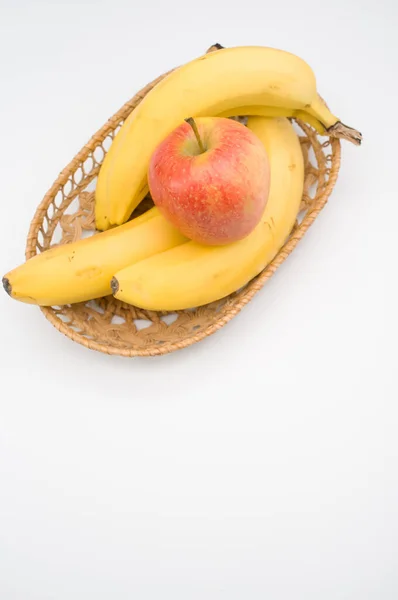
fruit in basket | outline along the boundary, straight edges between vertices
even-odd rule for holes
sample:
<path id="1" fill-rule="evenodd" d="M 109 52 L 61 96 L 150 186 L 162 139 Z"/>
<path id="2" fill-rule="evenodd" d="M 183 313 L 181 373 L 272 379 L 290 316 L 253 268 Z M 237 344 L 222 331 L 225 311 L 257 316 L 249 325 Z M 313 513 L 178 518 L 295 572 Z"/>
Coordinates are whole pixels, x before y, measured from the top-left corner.
<path id="1" fill-rule="evenodd" d="M 233 242 L 243 238 L 251 232 L 260 220 L 268 198 L 269 182 L 269 164 L 264 145 L 247 127 L 231 119 L 209 118 L 189 119 L 172 132 L 157 148 L 151 158 L 148 173 L 148 182 L 152 198 L 162 214 L 188 238 L 204 244 L 219 245 Z"/>
<path id="2" fill-rule="evenodd" d="M 81 302 L 111 294 L 110 282 L 113 275 L 118 269 L 184 242 L 186 238 L 160 215 L 157 208 L 153 208 L 124 225 L 76 242 L 55 247 L 41 253 L 10 272 L 3 279 L 4 287 L 11 297 L 24 302 L 48 306 Z"/>
<path id="3" fill-rule="evenodd" d="M 303 157 L 299 140 L 290 122 L 284 118 L 270 119 L 259 117 L 253 117 L 248 119 L 248 126 L 264 144 L 270 160 L 271 181 L 268 201 L 260 222 L 251 234 L 239 241 L 225 246 L 210 247 L 191 241 L 125 268 L 116 274 L 112 282 L 112 288 L 116 298 L 146 309 L 157 310 L 174 310 L 190 308 L 215 301 L 236 291 L 258 274 L 270 263 L 287 239 L 293 227 L 299 208 L 303 192 L 304 172 Z"/>
<path id="4" fill-rule="evenodd" d="M 188 117 L 215 116 L 239 111 L 240 107 L 269 107 L 291 112 L 300 111 L 302 119 L 307 115 L 329 134 L 360 143 L 361 137 L 359 133 L 343 125 L 328 109 L 317 94 L 315 76 L 308 64 L 295 55 L 279 50 L 263 47 L 237 47 L 217 50 L 192 61 L 169 74 L 148 93 L 126 120 L 106 156 L 99 173 L 96 194 L 96 221 L 98 229 L 106 229 L 113 224 L 120 224 L 126 221 L 131 213 L 147 192 L 147 171 L 150 159 L 154 151 L 164 138 Z"/>

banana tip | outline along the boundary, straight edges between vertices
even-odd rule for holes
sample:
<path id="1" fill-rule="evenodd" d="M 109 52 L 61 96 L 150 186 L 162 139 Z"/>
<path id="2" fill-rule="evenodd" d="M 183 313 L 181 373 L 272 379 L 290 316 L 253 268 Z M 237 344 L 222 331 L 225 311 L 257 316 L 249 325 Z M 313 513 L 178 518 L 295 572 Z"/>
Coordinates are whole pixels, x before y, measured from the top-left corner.
<path id="1" fill-rule="evenodd" d="M 114 295 L 118 292 L 119 288 L 119 283 L 116 277 L 113 277 L 111 281 L 111 287 L 113 295 Z"/>
<path id="2" fill-rule="evenodd" d="M 7 294 L 11 296 L 12 291 L 12 287 L 8 278 L 7 277 L 3 277 L 2 282 L 4 289 L 5 290 Z"/>

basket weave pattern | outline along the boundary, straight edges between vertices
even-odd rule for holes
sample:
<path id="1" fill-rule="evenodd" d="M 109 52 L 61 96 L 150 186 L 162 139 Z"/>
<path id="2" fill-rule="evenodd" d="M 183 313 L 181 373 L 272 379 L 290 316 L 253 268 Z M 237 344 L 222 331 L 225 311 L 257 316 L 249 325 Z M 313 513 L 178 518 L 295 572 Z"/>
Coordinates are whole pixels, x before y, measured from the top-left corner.
<path id="1" fill-rule="evenodd" d="M 326 203 L 336 181 L 340 164 L 340 142 L 336 139 L 321 139 L 312 128 L 302 122 L 298 122 L 301 132 L 300 139 L 305 162 L 305 183 L 299 218 L 289 238 L 271 263 L 255 278 L 242 289 L 222 300 L 193 310 L 179 311 L 173 313 L 146 311 L 116 300 L 112 295 L 94 301 L 58 307 L 41 307 L 42 312 L 57 329 L 75 341 L 89 348 L 106 353 L 129 357 L 159 355 L 183 348 L 202 339 L 218 330 L 236 315 L 263 286 L 292 251 L 308 229 Z M 66 244 L 77 240 L 86 235 L 94 233 L 95 228 L 94 211 L 94 197 L 95 181 L 105 155 L 115 135 L 127 117 L 162 76 L 145 87 L 120 109 L 91 139 L 61 173 L 41 202 L 31 223 L 26 246 L 26 259 L 30 258 L 57 243 Z M 135 211 L 135 216 L 148 209 L 153 203 L 147 197 Z"/>

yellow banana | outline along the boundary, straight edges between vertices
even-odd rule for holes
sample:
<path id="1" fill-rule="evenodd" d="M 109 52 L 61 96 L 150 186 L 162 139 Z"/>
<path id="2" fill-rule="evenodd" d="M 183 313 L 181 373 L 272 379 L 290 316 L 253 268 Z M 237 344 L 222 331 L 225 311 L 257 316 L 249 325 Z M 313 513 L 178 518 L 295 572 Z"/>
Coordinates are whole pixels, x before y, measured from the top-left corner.
<path id="1" fill-rule="evenodd" d="M 96 193 L 96 222 L 98 228 L 105 229 L 111 225 L 124 223 L 147 191 L 146 175 L 150 158 L 157 145 L 187 117 L 216 116 L 239 107 L 262 106 L 303 111 L 327 128 L 329 134 L 348 137 L 353 141 L 360 142 L 360 134 L 342 125 L 320 100 L 317 94 L 315 76 L 307 63 L 295 55 L 279 50 L 263 47 L 237 47 L 221 49 L 207 54 L 173 71 L 150 91 L 126 120 L 105 158 L 99 174 Z"/>
<path id="2" fill-rule="evenodd" d="M 313 127 L 320 135 L 326 135 L 327 133 L 325 128 L 318 119 L 303 110 L 300 110 L 276 107 L 271 107 L 261 105 L 257 106 L 251 106 L 237 107 L 224 112 L 217 116 L 226 118 L 240 116 L 262 116 L 270 118 L 281 117 L 300 119 Z"/>
<path id="3" fill-rule="evenodd" d="M 74 303 L 88 300 L 111 294 L 110 280 L 116 271 L 138 260 L 142 260 L 158 252 L 162 252 L 186 241 L 186 238 L 161 216 L 155 207 L 124 225 L 79 241 L 50 249 L 32 258 L 6 275 L 3 279 L 4 287 L 11 297 L 24 302 L 47 306 Z"/>
<path id="4" fill-rule="evenodd" d="M 264 143 L 269 156 L 271 171 L 271 185 L 267 204 L 260 222 L 250 235 L 237 242 L 223 246 L 204 246 L 191 241 L 125 268 L 117 273 L 112 281 L 112 288 L 116 298 L 146 309 L 157 310 L 174 310 L 190 308 L 217 300 L 240 288 L 264 269 L 274 257 L 288 237 L 294 224 L 299 208 L 303 190 L 304 168 L 302 152 L 298 138 L 290 122 L 286 118 L 269 119 L 261 117 L 249 117 L 248 126 Z"/>

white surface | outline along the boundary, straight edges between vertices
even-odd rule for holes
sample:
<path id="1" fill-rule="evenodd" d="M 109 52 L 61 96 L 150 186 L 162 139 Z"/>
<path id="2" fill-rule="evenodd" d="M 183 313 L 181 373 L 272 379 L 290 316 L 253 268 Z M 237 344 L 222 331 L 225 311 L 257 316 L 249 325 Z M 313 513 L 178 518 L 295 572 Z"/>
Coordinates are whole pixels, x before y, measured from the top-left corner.
<path id="1" fill-rule="evenodd" d="M 359 149 L 344 143 L 341 174 L 331 201 L 296 251 L 242 314 L 216 335 L 190 349 L 158 359 L 126 360 L 93 353 L 59 335 L 35 307 L 18 304 L 1 294 L 0 507 L 0 596 L 2 600 L 101 600 L 116 599 L 229 600 L 395 600 L 398 595 L 398 465 L 396 355 L 397 321 L 393 287 L 396 276 L 397 164 L 396 143 L 397 10 L 395 0 L 271 3 L 249 0 L 237 10 L 230 3 L 205 0 L 197 6 L 182 1 L 148 2 L 24 2 L 0 0 L 1 109 L 1 274 L 23 261 L 25 237 L 34 209 L 61 169 L 89 138 L 135 91 L 158 74 L 197 55 L 215 41 L 225 45 L 260 44 L 285 48 L 308 60 L 316 72 L 321 93 L 343 120 L 364 131 L 364 145 Z"/>

